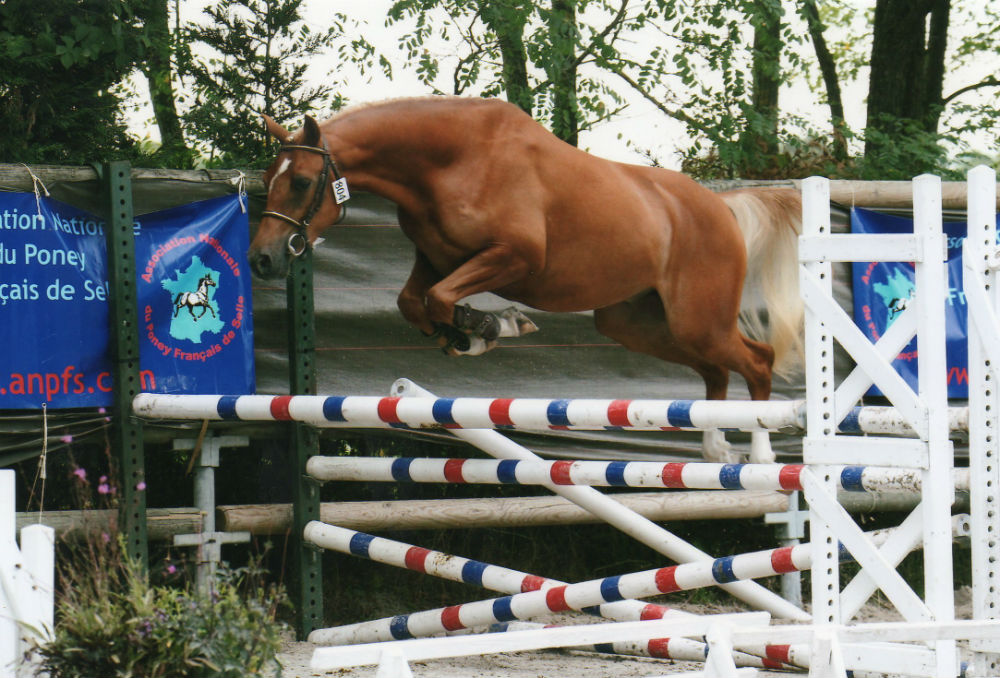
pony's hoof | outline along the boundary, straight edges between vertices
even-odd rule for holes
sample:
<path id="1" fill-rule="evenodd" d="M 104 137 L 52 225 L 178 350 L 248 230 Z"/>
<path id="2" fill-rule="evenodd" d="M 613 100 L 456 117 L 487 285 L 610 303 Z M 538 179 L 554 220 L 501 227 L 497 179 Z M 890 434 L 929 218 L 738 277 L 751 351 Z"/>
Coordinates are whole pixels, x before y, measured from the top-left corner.
<path id="1" fill-rule="evenodd" d="M 434 334 L 428 335 L 437 341 L 438 345 L 446 355 L 459 355 L 466 351 L 470 348 L 469 336 L 452 326 L 435 323 L 434 326 L 435 330 Z"/>
<path id="2" fill-rule="evenodd" d="M 500 337 L 518 337 L 538 331 L 539 327 L 523 313 L 515 307 L 510 307 L 498 315 L 501 327 Z"/>
<path id="3" fill-rule="evenodd" d="M 476 356 L 481 355 L 491 350 L 497 346 L 498 341 L 488 341 L 473 335 L 465 336 L 465 341 L 458 344 L 449 346 L 445 348 L 445 353 L 450 356 Z"/>
<path id="4" fill-rule="evenodd" d="M 477 356 L 487 352 L 497 346 L 498 342 L 494 340 L 488 341 L 480 337 L 466 333 L 452 326 L 436 325 L 435 336 L 442 350 L 446 355 L 455 357 L 460 356 Z"/>
<path id="5" fill-rule="evenodd" d="M 776 460 L 776 456 L 771 446 L 768 431 L 751 432 L 751 448 L 749 456 L 750 463 L 761 464 L 773 464 Z"/>
<path id="6" fill-rule="evenodd" d="M 704 430 L 702 449 L 703 458 L 707 461 L 717 463 L 738 463 L 740 460 L 740 456 L 732 452 L 732 445 L 726 440 L 723 432 L 716 429 Z"/>
<path id="7" fill-rule="evenodd" d="M 492 341 L 501 336 L 502 329 L 500 319 L 496 314 L 485 312 L 472 308 L 468 303 L 463 306 L 455 306 L 453 325 L 460 330 L 482 338 L 487 341 Z"/>

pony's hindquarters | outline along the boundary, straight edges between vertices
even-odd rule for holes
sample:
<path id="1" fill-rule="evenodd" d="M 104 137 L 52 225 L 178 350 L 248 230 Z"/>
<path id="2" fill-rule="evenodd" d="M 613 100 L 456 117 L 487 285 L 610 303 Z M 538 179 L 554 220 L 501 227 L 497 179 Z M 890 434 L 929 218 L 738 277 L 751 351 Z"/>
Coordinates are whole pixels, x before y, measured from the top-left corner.
<path id="1" fill-rule="evenodd" d="M 775 352 L 774 373 L 786 378 L 801 365 L 803 350 L 803 306 L 799 291 L 797 249 L 797 239 L 801 229 L 801 196 L 796 189 L 755 188 L 733 191 L 719 194 L 738 220 L 747 248 L 747 270 L 740 315 L 740 329 L 750 338 L 771 344 Z"/>

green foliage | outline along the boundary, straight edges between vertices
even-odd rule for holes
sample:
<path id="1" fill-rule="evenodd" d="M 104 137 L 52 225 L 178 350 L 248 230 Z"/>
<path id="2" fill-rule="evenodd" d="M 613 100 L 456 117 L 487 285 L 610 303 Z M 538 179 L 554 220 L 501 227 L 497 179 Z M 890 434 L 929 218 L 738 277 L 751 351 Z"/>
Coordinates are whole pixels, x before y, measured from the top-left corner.
<path id="1" fill-rule="evenodd" d="M 553 2 L 530 2 L 515 0 L 466 2 L 461 0 L 396 0 L 386 17 L 389 24 L 408 25 L 398 42 L 408 62 L 417 64 L 417 77 L 435 93 L 494 97 L 504 96 L 547 124 L 561 137 L 575 143 L 576 131 L 584 131 L 607 119 L 624 106 L 619 92 L 586 66 L 595 59 L 593 52 L 601 46 L 599 35 L 622 21 L 604 0 L 557 0 Z M 460 43 L 461 52 L 449 55 L 429 46 L 433 42 Z M 367 68 L 374 68 L 373 59 L 367 60 Z M 574 82 L 575 91 L 567 85 Z"/>
<path id="2" fill-rule="evenodd" d="M 858 164 L 858 177 L 864 179 L 907 180 L 926 172 L 935 172 L 946 178 L 965 179 L 948 175 L 948 161 L 942 142 L 948 139 L 945 135 L 929 132 L 918 122 L 911 120 L 897 120 L 885 115 L 879 126 L 868 125 L 865 138 L 870 142 L 867 146 L 871 149 Z"/>
<path id="3" fill-rule="evenodd" d="M 433 91 L 509 97 L 565 138 L 568 116 L 575 115 L 581 132 L 627 109 L 637 94 L 667 116 L 684 124 L 686 133 L 677 145 L 686 168 L 695 168 L 700 177 L 778 178 L 786 168 L 797 175 L 813 169 L 829 169 L 833 175 L 872 178 L 909 177 L 924 171 L 946 172 L 968 163 L 968 139 L 986 140 L 997 119 L 996 92 L 1000 86 L 1000 71 L 984 67 L 984 58 L 1000 51 L 1000 9 L 970 0 L 950 0 L 953 30 L 945 69 L 971 67 L 972 82 L 944 95 L 942 126 L 921 134 L 902 123 L 852 132 L 835 111 L 819 120 L 802 121 L 800 112 L 777 110 L 776 87 L 804 83 L 821 103 L 827 100 L 826 83 L 820 75 L 801 5 L 769 0 L 721 0 L 717 2 L 578 0 L 463 2 L 456 0 L 396 0 L 387 21 L 407 27 L 399 42 L 411 63 L 419 64 L 419 76 Z M 866 73 L 872 46 L 873 10 L 858 11 L 857 2 L 831 0 L 817 4 L 838 86 L 843 89 Z M 526 106 L 507 75 L 515 32 L 528 68 L 524 79 L 531 94 Z M 570 8 L 576 30 L 552 30 L 559 23 L 551 21 L 558 7 Z M 576 97 L 566 96 L 560 75 L 576 70 Z M 867 141 L 870 157 L 846 157 Z M 367 58 L 374 65 L 374 49 Z"/>
<path id="4" fill-rule="evenodd" d="M 266 166 L 273 156 L 260 116 L 266 114 L 291 127 L 297 127 L 303 114 L 341 107 L 342 99 L 334 94 L 332 85 L 306 87 L 305 78 L 309 59 L 333 45 L 334 38 L 344 32 L 344 15 L 331 14 L 329 28 L 315 32 L 301 20 L 301 0 L 220 0 L 204 10 L 208 21 L 205 25 L 188 25 L 185 34 L 186 43 L 202 43 L 216 54 L 207 60 L 195 59 L 189 49 L 179 52 L 180 71 L 193 79 L 194 103 L 184 117 L 187 128 L 195 139 L 205 145 L 210 157 L 209 164 L 221 166 Z"/>
<path id="5" fill-rule="evenodd" d="M 163 586 L 152 586 L 134 563 L 126 561 L 119 546 L 93 544 L 61 570 L 62 595 L 58 607 L 54 640 L 38 650 L 44 671 L 54 678 L 145 676 L 149 677 L 232 678 L 273 675 L 275 657 L 280 645 L 281 627 L 274 621 L 275 607 L 282 594 L 258 586 L 245 593 L 249 585 L 258 585 L 258 573 L 252 569 L 222 572 L 211 597 Z"/>
<path id="6" fill-rule="evenodd" d="M 5 132 L 0 139 L 0 162 L 80 164 L 98 159 L 127 156 L 133 152 L 122 115 L 121 96 L 117 87 L 139 58 L 141 47 L 140 30 L 129 3 L 123 0 L 12 0 L 0 4 L 0 128 Z"/>

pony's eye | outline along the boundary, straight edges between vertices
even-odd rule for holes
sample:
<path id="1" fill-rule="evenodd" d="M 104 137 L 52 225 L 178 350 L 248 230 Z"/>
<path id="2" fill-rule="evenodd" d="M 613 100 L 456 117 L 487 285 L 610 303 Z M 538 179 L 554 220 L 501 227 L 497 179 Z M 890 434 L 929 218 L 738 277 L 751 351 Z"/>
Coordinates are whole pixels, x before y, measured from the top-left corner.
<path id="1" fill-rule="evenodd" d="M 306 190 L 310 187 L 312 182 L 309 178 L 301 176 L 297 176 L 293 178 L 291 183 L 293 190 L 301 192 Z"/>

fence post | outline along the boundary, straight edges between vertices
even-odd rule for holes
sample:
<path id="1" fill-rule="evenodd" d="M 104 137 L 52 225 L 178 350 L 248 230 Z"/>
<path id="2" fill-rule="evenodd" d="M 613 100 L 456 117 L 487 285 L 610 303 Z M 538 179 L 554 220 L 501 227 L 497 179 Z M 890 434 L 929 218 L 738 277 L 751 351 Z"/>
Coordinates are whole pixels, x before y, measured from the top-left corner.
<path id="1" fill-rule="evenodd" d="M 113 419 L 110 445 L 119 465 L 120 485 L 119 528 L 125 537 L 127 554 L 138 561 L 144 572 L 148 565 L 145 472 L 142 423 L 132 413 L 132 400 L 141 390 L 139 358 L 139 335 L 140 329 L 137 304 L 136 275 L 137 270 L 134 247 L 131 169 L 128 162 L 117 161 L 103 164 L 103 179 L 108 203 L 106 238 L 110 297 L 109 312 L 113 381 Z"/>
<path id="2" fill-rule="evenodd" d="M 297 613 L 297 631 L 300 639 L 305 639 L 311 631 L 323 626 L 322 565 L 321 552 L 304 540 L 304 528 L 310 521 L 319 520 L 320 498 L 318 485 L 308 477 L 305 470 L 306 462 L 319 451 L 318 433 L 313 427 L 293 421 L 290 425 L 290 447 L 293 458 L 293 521 L 292 536 L 295 559 L 293 570 L 296 582 L 293 590 Z M 289 343 L 290 395 L 312 395 L 316 394 L 312 250 L 308 247 L 302 255 L 293 259 L 286 290 L 289 313 Z"/>
<path id="3" fill-rule="evenodd" d="M 54 529 L 48 526 L 39 524 L 24 527 L 20 532 L 21 542 L 19 547 L 15 537 L 15 471 L 2 468 L 0 472 L 0 678 L 28 678 L 36 675 L 38 655 L 27 656 L 34 646 L 50 640 L 53 630 L 54 570 Z"/>

